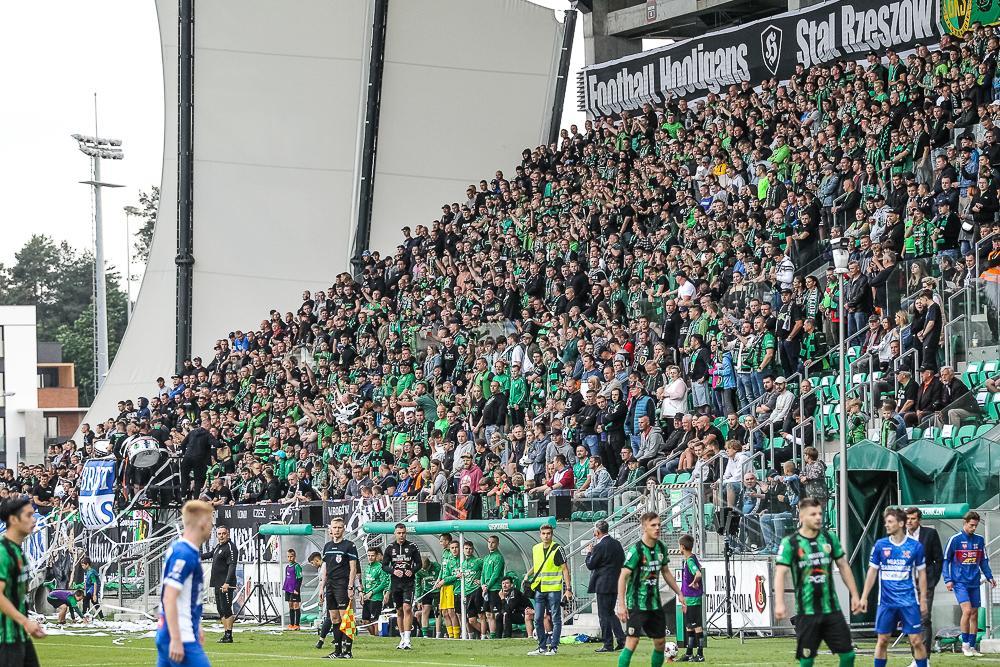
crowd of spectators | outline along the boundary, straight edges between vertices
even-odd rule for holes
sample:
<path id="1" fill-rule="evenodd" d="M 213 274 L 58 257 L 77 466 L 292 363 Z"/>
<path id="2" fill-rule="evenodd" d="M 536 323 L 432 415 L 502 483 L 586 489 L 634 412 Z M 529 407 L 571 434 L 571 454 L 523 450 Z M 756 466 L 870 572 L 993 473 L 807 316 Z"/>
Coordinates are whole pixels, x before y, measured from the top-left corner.
<path id="1" fill-rule="evenodd" d="M 47 469 L 29 467 L 0 477 L 0 488 L 29 489 L 39 505 L 74 502 L 74 479 L 103 439 L 122 462 L 135 437 L 154 437 L 173 458 L 182 486 L 152 484 L 151 502 L 201 495 L 217 504 L 395 496 L 465 503 L 468 510 L 515 516 L 532 497 L 621 498 L 644 492 L 643 474 L 691 473 L 717 500 L 756 514 L 792 513 L 797 496 L 827 496 L 824 468 L 810 429 L 799 431 L 801 459 L 785 448 L 759 480 L 749 456 L 770 446 L 753 428 L 770 423 L 786 439 L 816 407 L 795 397 L 832 369 L 827 351 L 838 342 L 838 305 L 844 299 L 848 334 L 884 371 L 911 348 L 918 351 L 908 374 L 938 375 L 944 319 L 942 292 L 978 280 L 977 270 L 1000 265 L 1000 227 L 997 223 L 1000 152 L 996 29 L 974 26 L 963 40 L 944 36 L 935 51 L 923 45 L 904 58 L 890 50 L 859 63 L 840 61 L 797 71 L 787 83 L 743 84 L 693 103 L 682 99 L 563 130 L 557 143 L 524 150 L 515 167 L 472 185 L 433 220 L 403 227 L 401 243 L 393 253 L 365 252 L 358 276 L 343 273 L 327 288 L 305 292 L 293 311 L 274 310 L 252 330 L 236 330 L 218 340 L 210 357 L 192 359 L 177 375 L 158 379 L 146 397 L 120 402 L 117 413 L 52 454 Z M 883 421 L 934 417 L 902 396 L 883 405 Z M 846 244 L 851 259 L 843 296 L 828 261 L 837 244 Z M 154 475 L 123 464 L 123 499 L 127 500 Z M 764 520 L 759 547 L 774 548 L 776 522 Z M 975 257 L 976 241 L 993 234 L 994 242 Z M 719 467 L 704 465 L 721 451 Z"/>

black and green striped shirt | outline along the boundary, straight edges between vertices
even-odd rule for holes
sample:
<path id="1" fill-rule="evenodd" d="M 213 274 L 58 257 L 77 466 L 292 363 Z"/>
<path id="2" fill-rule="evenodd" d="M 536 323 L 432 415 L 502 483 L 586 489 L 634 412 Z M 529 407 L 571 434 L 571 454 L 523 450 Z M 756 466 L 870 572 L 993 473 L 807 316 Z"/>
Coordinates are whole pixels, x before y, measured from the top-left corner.
<path id="1" fill-rule="evenodd" d="M 816 615 L 836 612 L 840 609 L 834 586 L 832 574 L 834 561 L 845 555 L 837 536 L 823 530 L 815 538 L 808 538 L 797 532 L 784 538 L 779 549 L 776 564 L 788 567 L 791 571 L 795 591 L 796 613 L 800 615 Z"/>
<path id="2" fill-rule="evenodd" d="M 27 615 L 26 597 L 29 574 L 23 553 L 19 545 L 4 536 L 0 536 L 0 581 L 4 582 L 4 595 L 21 614 Z M 13 619 L 4 615 L 0 615 L 0 645 L 25 642 L 29 639 L 22 626 Z"/>
<path id="3" fill-rule="evenodd" d="M 640 540 L 631 547 L 626 553 L 626 559 L 623 567 L 631 571 L 627 581 L 626 600 L 627 610 L 650 611 L 659 611 L 662 607 L 659 586 L 659 580 L 662 568 L 668 564 L 668 557 L 667 550 L 661 542 L 657 541 L 650 547 Z"/>

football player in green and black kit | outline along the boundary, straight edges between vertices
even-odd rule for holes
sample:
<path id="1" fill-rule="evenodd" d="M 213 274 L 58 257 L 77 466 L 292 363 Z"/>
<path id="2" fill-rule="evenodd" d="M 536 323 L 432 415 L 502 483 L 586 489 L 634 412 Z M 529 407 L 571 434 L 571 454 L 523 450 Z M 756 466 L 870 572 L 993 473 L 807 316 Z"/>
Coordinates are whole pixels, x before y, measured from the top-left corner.
<path id="1" fill-rule="evenodd" d="M 664 650 L 666 630 L 666 618 L 660 596 L 659 580 L 661 576 L 677 597 L 677 601 L 684 610 L 685 604 L 681 590 L 668 566 L 667 548 L 659 541 L 661 523 L 658 513 L 648 512 L 640 517 L 643 532 L 641 540 L 626 551 L 625 562 L 619 579 L 617 613 L 620 619 L 627 623 L 625 647 L 619 656 L 618 667 L 628 667 L 641 635 L 649 637 L 653 643 L 651 667 L 661 667 L 664 661 Z"/>
<path id="2" fill-rule="evenodd" d="M 39 662 L 31 639 L 43 639 L 46 633 L 39 623 L 27 616 L 26 598 L 29 576 L 28 565 L 21 549 L 22 542 L 33 531 L 36 524 L 33 506 L 27 497 L 10 497 L 0 503 L 0 522 L 6 523 L 6 532 L 0 536 L 0 667 L 37 667 Z"/>
<path id="3" fill-rule="evenodd" d="M 777 556 L 774 581 L 774 617 L 779 620 L 786 616 L 784 597 L 786 575 L 790 570 L 795 593 L 797 650 L 796 656 L 801 667 L 812 667 L 821 641 L 825 641 L 833 653 L 838 654 L 840 667 L 853 667 L 855 658 L 850 629 L 840 609 L 834 585 L 832 566 L 835 562 L 850 594 L 851 611 L 857 613 L 860 609 L 858 590 L 839 538 L 823 529 L 822 507 L 817 499 L 807 498 L 799 503 L 800 530 L 782 539 Z"/>

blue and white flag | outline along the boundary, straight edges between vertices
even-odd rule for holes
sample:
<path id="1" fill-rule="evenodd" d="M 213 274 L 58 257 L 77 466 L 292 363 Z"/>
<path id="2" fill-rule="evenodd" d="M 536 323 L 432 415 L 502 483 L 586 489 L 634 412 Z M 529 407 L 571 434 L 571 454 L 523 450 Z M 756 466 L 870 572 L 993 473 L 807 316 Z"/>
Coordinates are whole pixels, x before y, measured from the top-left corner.
<path id="1" fill-rule="evenodd" d="M 111 459 L 88 460 L 84 466 L 81 478 L 79 503 L 81 519 L 85 527 L 89 529 L 96 529 L 103 528 L 112 524 L 114 520 L 113 505 L 114 501 L 115 461 Z"/>

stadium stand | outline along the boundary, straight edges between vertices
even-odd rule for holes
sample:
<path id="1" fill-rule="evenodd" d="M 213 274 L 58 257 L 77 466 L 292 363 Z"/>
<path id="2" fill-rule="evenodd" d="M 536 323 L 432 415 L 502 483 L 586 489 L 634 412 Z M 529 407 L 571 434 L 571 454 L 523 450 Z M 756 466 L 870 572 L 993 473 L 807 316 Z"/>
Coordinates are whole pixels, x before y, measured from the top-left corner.
<path id="1" fill-rule="evenodd" d="M 179 374 L 155 380 L 146 397 L 123 397 L 117 412 L 85 432 L 84 440 L 53 447 L 45 465 L 0 472 L 0 495 L 28 491 L 41 512 L 74 510 L 82 462 L 101 453 L 103 442 L 121 463 L 120 503 L 149 485 L 139 502 L 159 505 L 201 495 L 217 505 L 379 497 L 439 500 L 458 516 L 522 516 L 536 500 L 572 495 L 571 517 L 582 521 L 621 515 L 623 506 L 669 507 L 673 494 L 701 486 L 706 521 L 723 505 L 755 519 L 740 548 L 767 552 L 789 525 L 768 517 L 791 515 L 794 497 L 830 498 L 840 401 L 848 402 L 848 443 L 870 439 L 896 450 L 921 437 L 958 447 L 986 433 L 1000 411 L 998 362 L 973 359 L 974 348 L 997 344 L 1000 148 L 996 29 L 976 26 L 963 41 L 948 36 L 907 56 L 871 53 L 865 63 L 841 62 L 799 71 L 789 82 L 744 83 L 694 103 L 682 99 L 563 130 L 559 143 L 525 150 L 515 167 L 472 185 L 434 219 L 406 228 L 394 253 L 367 252 L 361 275 L 340 274 L 331 286 L 305 292 L 294 310 L 273 310 L 256 326 L 221 335 L 211 356 L 193 358 Z M 151 437 L 173 461 L 160 476 L 131 465 L 132 442 Z M 841 396 L 835 372 L 840 299 L 846 307 L 848 396 Z M 838 293 L 830 250 L 845 238 L 851 254 L 845 294 Z"/>

